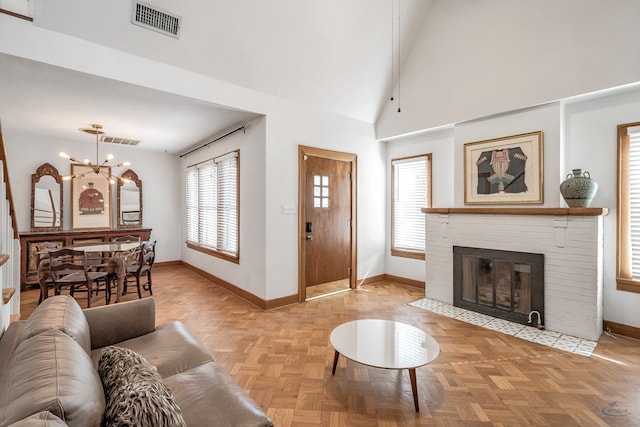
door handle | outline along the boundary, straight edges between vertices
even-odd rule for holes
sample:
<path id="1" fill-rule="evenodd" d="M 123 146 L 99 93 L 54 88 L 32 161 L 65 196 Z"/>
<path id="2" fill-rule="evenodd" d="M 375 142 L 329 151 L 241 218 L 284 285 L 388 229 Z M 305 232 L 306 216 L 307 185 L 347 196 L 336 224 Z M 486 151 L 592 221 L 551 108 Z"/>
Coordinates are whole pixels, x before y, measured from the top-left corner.
<path id="1" fill-rule="evenodd" d="M 310 240 L 309 241 L 313 240 L 313 236 L 311 235 L 307 235 L 306 238 L 306 240 Z"/>

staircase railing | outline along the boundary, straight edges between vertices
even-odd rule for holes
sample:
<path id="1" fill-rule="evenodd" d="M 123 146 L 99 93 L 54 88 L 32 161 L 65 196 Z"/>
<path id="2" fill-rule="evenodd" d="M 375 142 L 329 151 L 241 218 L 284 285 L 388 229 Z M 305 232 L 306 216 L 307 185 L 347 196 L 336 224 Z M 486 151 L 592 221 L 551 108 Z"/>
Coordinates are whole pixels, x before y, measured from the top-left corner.
<path id="1" fill-rule="evenodd" d="M 19 283 L 20 259 L 20 249 L 19 236 L 7 164 L 7 158 L 5 145 L 0 124 L 0 167 L 3 171 L 0 175 L 0 287 L 2 291 L 2 299 L 0 307 L 0 334 L 6 329 L 10 321 L 12 315 L 20 315 L 20 295 L 15 290 Z"/>

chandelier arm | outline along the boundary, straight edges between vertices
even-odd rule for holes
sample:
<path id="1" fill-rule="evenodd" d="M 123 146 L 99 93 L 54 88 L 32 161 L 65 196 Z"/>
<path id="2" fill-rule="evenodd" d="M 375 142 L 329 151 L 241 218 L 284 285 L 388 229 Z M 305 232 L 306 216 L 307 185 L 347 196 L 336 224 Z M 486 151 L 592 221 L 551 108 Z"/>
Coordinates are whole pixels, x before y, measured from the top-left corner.
<path id="1" fill-rule="evenodd" d="M 99 164 L 99 144 L 99 132 L 97 127 L 95 132 L 96 138 L 96 164 Z"/>
<path id="2" fill-rule="evenodd" d="M 91 124 L 91 128 L 81 128 L 80 130 L 85 133 L 94 134 L 96 138 L 96 162 L 94 163 L 87 159 L 85 159 L 81 162 L 75 158 L 63 152 L 59 153 L 60 156 L 70 161 L 72 165 L 76 165 L 89 167 L 91 170 L 85 172 L 81 174 L 68 176 L 63 178 L 70 179 L 82 178 L 91 171 L 97 175 L 101 175 L 105 178 L 112 184 L 116 182 L 112 177 L 102 170 L 103 167 L 110 167 L 107 163 L 113 159 L 113 154 L 108 154 L 102 163 L 100 163 L 99 150 L 99 136 L 105 133 L 101 130 L 104 126 L 97 124 Z M 130 163 L 127 161 L 115 165 L 115 167 L 128 166 Z"/>
<path id="3" fill-rule="evenodd" d="M 107 179 L 110 184 L 114 184 L 115 182 L 112 177 L 107 174 L 103 171 L 100 171 L 100 173 L 103 177 Z"/>

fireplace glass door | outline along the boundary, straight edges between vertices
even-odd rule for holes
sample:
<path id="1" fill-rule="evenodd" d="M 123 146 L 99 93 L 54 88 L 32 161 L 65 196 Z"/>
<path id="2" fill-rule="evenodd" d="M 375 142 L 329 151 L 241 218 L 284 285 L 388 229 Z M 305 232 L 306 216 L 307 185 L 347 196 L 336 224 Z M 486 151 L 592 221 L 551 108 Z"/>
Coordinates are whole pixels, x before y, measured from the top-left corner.
<path id="1" fill-rule="evenodd" d="M 501 251 L 473 248 L 454 247 L 454 305 L 475 311 L 522 323 L 527 323 L 529 313 L 533 310 L 543 313 L 544 298 L 543 291 L 543 255 L 508 251 Z"/>

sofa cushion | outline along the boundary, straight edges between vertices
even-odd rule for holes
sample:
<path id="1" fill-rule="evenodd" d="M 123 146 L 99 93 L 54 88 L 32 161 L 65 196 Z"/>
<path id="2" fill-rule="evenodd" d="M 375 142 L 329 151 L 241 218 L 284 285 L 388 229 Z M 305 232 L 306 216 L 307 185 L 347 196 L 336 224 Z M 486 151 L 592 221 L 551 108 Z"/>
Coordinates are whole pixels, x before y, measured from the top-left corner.
<path id="1" fill-rule="evenodd" d="M 49 411 L 66 422 L 70 426 L 100 426 L 105 406 L 104 395 L 99 377 L 90 358 L 78 343 L 64 333 L 56 329 L 51 329 L 21 342 L 16 349 L 4 376 L 0 380 L 0 426 L 8 425 L 41 411 Z"/>
<path id="2" fill-rule="evenodd" d="M 26 321 L 21 336 L 21 340 L 27 339 L 50 329 L 57 329 L 68 335 L 81 345 L 89 355 L 91 350 L 91 340 L 89 328 L 86 318 L 80 306 L 74 298 L 68 295 L 57 295 L 46 299 L 36 308 Z"/>
<path id="3" fill-rule="evenodd" d="M 5 331 L 0 338 L 0 378 L 3 376 L 6 369 L 10 362 L 14 352 L 21 340 L 22 331 L 26 322 L 24 321 L 16 321 L 9 324 L 8 328 Z"/>
<path id="4" fill-rule="evenodd" d="M 12 424 L 7 427 L 65 427 L 68 425 L 66 423 L 56 416 L 47 411 L 43 411 L 28 417 L 24 419 Z"/>
<path id="5" fill-rule="evenodd" d="M 141 336 L 151 332 L 155 329 L 155 299 L 152 297 L 145 297 L 145 298 L 90 308 L 83 310 L 85 316 L 89 325 L 92 349 L 95 349 L 115 345 L 123 341 Z"/>
<path id="6" fill-rule="evenodd" d="M 163 426 L 168 427 L 186 426 L 179 407 L 175 402 L 170 390 L 166 387 L 156 370 L 144 357 L 129 349 L 112 346 L 104 349 L 99 361 L 98 370 L 103 386 L 106 399 L 106 408 L 104 416 L 104 426 Z"/>
<path id="7" fill-rule="evenodd" d="M 158 372 L 162 378 L 184 371 L 212 360 L 211 354 L 195 339 L 180 321 L 170 321 L 158 326 L 153 332 L 128 340 L 117 343 L 118 347 L 128 348 L 140 354 L 151 364 L 156 367 Z M 96 365 L 101 356 L 102 349 L 97 349 L 92 352 L 92 357 Z"/>
<path id="8" fill-rule="evenodd" d="M 183 416 L 188 426 L 208 427 L 227 426 L 231 427 L 260 426 L 273 426 L 273 422 L 255 402 L 246 393 L 217 362 L 212 361 L 164 379 L 167 386 L 171 389 L 176 401 L 183 411 Z"/>

